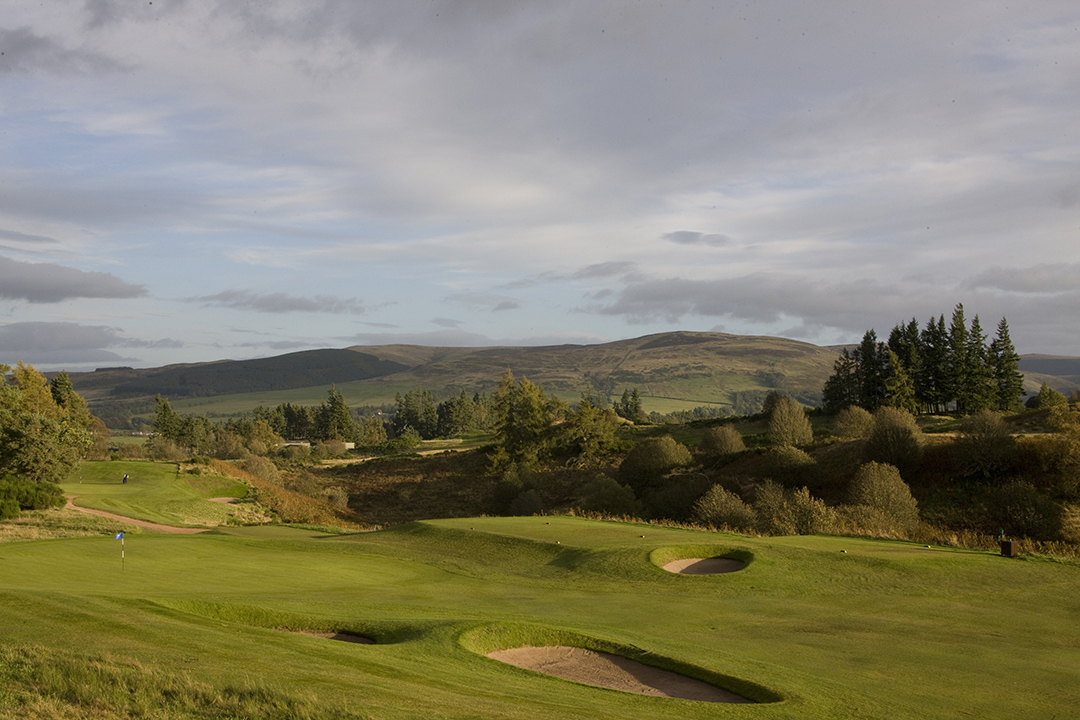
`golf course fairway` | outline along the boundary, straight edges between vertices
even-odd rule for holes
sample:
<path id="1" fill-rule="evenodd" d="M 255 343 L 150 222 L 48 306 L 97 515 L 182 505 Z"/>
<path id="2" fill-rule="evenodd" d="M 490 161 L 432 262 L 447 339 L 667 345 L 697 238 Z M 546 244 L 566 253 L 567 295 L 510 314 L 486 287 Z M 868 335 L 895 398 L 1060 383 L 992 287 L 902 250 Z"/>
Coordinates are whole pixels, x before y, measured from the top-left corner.
<path id="1" fill-rule="evenodd" d="M 418 522 L 382 531 L 345 535 L 277 526 L 215 529 L 194 536 L 138 532 L 134 535 L 0 543 L 0 716 L 9 717 L 229 717 L 229 703 L 244 703 L 261 717 L 480 718 L 1027 718 L 1074 717 L 1080 704 L 1080 563 L 1033 557 L 1005 558 L 988 552 L 933 548 L 905 543 L 818 536 L 759 538 L 564 517 L 450 519 Z M 631 694 L 564 680 L 499 662 L 486 654 L 523 646 L 570 646 L 622 656 L 704 680 L 758 702 L 729 704 Z M 661 568 L 676 558 L 732 557 L 746 563 L 743 570 L 713 575 L 680 575 Z M 289 630 L 352 634 L 375 643 L 341 642 Z"/>

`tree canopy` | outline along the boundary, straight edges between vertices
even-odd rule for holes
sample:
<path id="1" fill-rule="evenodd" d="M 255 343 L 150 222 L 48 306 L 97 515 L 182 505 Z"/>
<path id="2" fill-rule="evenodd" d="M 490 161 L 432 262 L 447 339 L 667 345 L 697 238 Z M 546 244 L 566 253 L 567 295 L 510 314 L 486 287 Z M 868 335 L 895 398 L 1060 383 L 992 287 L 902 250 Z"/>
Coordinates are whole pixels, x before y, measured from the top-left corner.
<path id="1" fill-rule="evenodd" d="M 867 331 L 858 347 L 851 351 L 844 349 L 834 364 L 834 371 L 823 388 L 823 403 L 827 411 L 835 412 L 854 404 L 871 412 L 884 405 L 912 412 L 955 412 L 965 414 L 984 409 L 1003 411 L 1016 409 L 1020 405 L 1023 377 L 1018 371 L 1019 357 L 1011 342 L 1007 321 L 1003 318 L 998 324 L 995 338 L 988 345 L 977 314 L 968 325 L 962 303 L 954 308 L 950 324 L 946 324 L 944 315 L 929 320 L 921 331 L 916 320 L 895 325 L 886 342 L 879 342 L 873 328 Z"/>

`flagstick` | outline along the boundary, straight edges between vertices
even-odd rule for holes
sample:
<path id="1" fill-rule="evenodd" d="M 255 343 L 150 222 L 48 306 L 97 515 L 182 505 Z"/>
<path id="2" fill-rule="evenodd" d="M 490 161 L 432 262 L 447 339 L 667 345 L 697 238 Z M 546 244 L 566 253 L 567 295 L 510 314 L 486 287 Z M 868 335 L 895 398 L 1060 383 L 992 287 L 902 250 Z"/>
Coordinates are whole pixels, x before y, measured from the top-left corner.
<path id="1" fill-rule="evenodd" d="M 125 568 L 125 558 L 124 543 L 125 539 L 122 533 L 121 535 L 122 551 L 122 572 Z"/>

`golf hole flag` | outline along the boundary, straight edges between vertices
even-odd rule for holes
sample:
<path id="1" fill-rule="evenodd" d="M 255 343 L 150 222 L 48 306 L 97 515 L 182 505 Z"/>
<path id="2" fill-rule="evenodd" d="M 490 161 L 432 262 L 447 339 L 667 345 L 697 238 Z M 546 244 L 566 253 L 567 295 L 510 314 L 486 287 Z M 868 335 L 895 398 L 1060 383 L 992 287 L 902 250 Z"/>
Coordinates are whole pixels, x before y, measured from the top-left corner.
<path id="1" fill-rule="evenodd" d="M 125 565 L 124 537 L 124 532 L 120 532 L 115 535 L 115 539 L 121 540 L 121 548 L 122 570 Z"/>
<path id="2" fill-rule="evenodd" d="M 119 539 L 122 540 L 124 536 L 122 532 L 116 534 L 115 539 Z"/>

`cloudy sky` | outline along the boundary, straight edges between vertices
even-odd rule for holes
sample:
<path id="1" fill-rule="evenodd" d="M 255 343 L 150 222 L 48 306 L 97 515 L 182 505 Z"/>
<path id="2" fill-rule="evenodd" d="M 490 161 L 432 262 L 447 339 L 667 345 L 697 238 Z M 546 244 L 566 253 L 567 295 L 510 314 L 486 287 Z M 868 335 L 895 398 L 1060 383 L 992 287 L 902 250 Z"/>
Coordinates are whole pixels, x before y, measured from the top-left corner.
<path id="1" fill-rule="evenodd" d="M 1080 5 L 1073 0 L 928 2 L 499 0 L 72 0 L 0 0 L 0 362 L 28 361 L 46 370 L 251 358 L 310 348 L 398 342 L 443 345 L 590 343 L 679 329 L 788 336 L 822 345 L 856 341 L 869 326 L 884 334 L 898 321 L 946 314 L 959 302 L 991 332 L 1005 315 L 1018 351 L 1080 355 Z"/>

